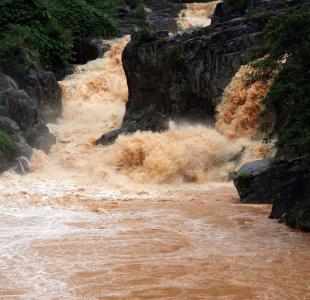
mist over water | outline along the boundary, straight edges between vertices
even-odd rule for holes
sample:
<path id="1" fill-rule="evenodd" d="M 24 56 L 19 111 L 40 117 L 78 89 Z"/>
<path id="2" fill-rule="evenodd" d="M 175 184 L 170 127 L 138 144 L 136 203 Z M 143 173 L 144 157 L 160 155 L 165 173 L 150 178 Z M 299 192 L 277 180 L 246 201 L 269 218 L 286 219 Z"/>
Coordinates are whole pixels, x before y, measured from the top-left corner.
<path id="1" fill-rule="evenodd" d="M 96 146 L 94 141 L 104 133 L 120 127 L 129 95 L 120 55 L 130 38 L 126 37 L 109 42 L 112 49 L 102 58 L 77 67 L 75 73 L 60 83 L 64 94 L 63 115 L 55 124 L 49 124 L 49 128 L 58 138 L 49 155 L 36 150 L 31 163 L 31 173 L 23 177 L 8 170 L 0 179 L 0 298 L 11 299 L 167 299 L 288 299 L 306 299 L 309 294 L 309 278 L 310 240 L 308 235 L 286 227 L 267 218 L 271 207 L 267 205 L 241 205 L 236 191 L 228 181 L 232 172 L 245 162 L 272 155 L 270 147 L 261 143 L 259 131 L 260 114 L 262 110 L 260 99 L 266 92 L 266 86 L 259 84 L 246 86 L 243 80 L 247 67 L 242 67 L 226 90 L 220 105 L 215 126 L 170 123 L 169 131 L 163 133 L 141 132 L 119 137 L 112 146 Z"/>
<path id="2" fill-rule="evenodd" d="M 172 122 L 168 131 L 163 133 L 141 132 L 126 136 L 120 136 L 114 144 L 108 147 L 95 145 L 94 141 L 104 133 L 120 127 L 125 110 L 128 93 L 125 74 L 122 67 L 121 54 L 130 37 L 124 38 L 110 42 L 112 48 L 105 57 L 76 68 L 76 72 L 61 82 L 64 98 L 64 108 L 63 115 L 56 124 L 49 124 L 50 129 L 57 136 L 57 143 L 52 149 L 51 153 L 47 155 L 40 151 L 35 151 L 31 165 L 31 173 L 27 179 L 68 180 L 79 185 L 88 184 L 135 190 L 135 184 L 170 184 L 220 182 L 230 180 L 232 174 L 243 164 L 253 160 L 271 156 L 270 146 L 263 145 L 260 140 L 251 139 L 257 136 L 260 114 L 262 110 L 260 99 L 267 92 L 267 87 L 261 84 L 255 84 L 250 87 L 245 86 L 244 79 L 247 67 L 242 67 L 225 91 L 222 104 L 219 105 L 216 123 L 216 128 L 189 124 L 178 125 Z"/>

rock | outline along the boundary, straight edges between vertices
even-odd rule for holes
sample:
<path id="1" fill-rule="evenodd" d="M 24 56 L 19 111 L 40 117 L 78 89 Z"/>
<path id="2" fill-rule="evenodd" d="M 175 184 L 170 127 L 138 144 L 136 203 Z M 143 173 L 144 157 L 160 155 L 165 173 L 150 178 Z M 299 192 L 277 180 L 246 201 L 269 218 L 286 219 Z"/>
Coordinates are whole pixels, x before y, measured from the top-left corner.
<path id="1" fill-rule="evenodd" d="M 271 163 L 262 161 L 251 163 L 242 168 L 236 175 L 234 182 L 240 196 L 242 202 L 251 203 L 272 203 L 273 205 L 270 217 L 280 220 L 290 226 L 310 231 L 310 172 L 309 163 L 303 158 L 295 159 L 278 159 Z"/>
<path id="2" fill-rule="evenodd" d="M 110 45 L 106 43 L 105 44 L 103 40 L 96 38 L 88 38 L 90 39 L 82 40 L 76 43 L 74 48 L 75 56 L 75 63 L 78 64 L 85 64 L 89 61 L 97 59 L 103 57 L 103 56 L 106 52 L 110 50 Z"/>
<path id="3" fill-rule="evenodd" d="M 120 36 L 128 35 L 147 27 L 153 32 L 160 31 L 166 31 L 176 34 L 178 31 L 178 25 L 176 19 L 181 10 L 185 8 L 184 3 L 194 1 L 179 1 L 167 0 L 163 2 L 156 0 L 147 0 L 146 3 L 146 9 L 145 13 L 141 12 L 141 6 L 136 6 L 138 7 L 123 5 L 119 6 L 118 11 L 118 15 L 120 20 L 118 26 L 117 31 L 117 35 Z"/>
<path id="4" fill-rule="evenodd" d="M 174 119 L 205 120 L 214 115 L 215 107 L 221 98 L 223 91 L 242 64 L 247 63 L 249 56 L 249 49 L 261 43 L 262 34 L 261 30 L 268 19 L 267 15 L 259 18 L 250 20 L 244 19 L 229 22 L 212 27 L 208 27 L 189 31 L 177 36 L 160 37 L 153 35 L 139 39 L 139 35 L 135 35 L 123 52 L 123 63 L 127 79 L 129 91 L 129 99 L 126 114 L 152 106 L 158 111 L 170 118 Z"/>
<path id="5" fill-rule="evenodd" d="M 2 73 L 0 73 L 0 105 L 2 106 L 6 106 L 6 100 L 5 96 L 6 92 L 7 92 L 19 89 L 18 88 L 18 86 L 16 82 L 10 77 Z"/>
<path id="6" fill-rule="evenodd" d="M 15 141 L 16 153 L 11 156 L 6 155 L 0 151 L 0 173 L 4 172 L 10 168 L 14 168 L 18 171 L 25 171 L 29 170 L 28 163 L 32 155 L 32 148 L 28 144 L 23 136 L 21 131 L 17 123 L 5 116 L 0 116 L 0 128 L 6 132 Z"/>
<path id="7" fill-rule="evenodd" d="M 14 168 L 14 171 L 22 175 L 24 175 L 31 171 L 30 170 L 29 163 L 31 162 L 27 159 L 28 158 L 23 156 L 19 156 L 15 158 L 16 164 Z"/>
<path id="8" fill-rule="evenodd" d="M 113 144 L 120 134 L 121 135 L 127 134 L 130 133 L 123 129 L 116 129 L 118 130 L 114 130 L 105 134 L 100 138 L 96 141 L 96 145 L 100 144 L 104 145 L 108 145 Z"/>
<path id="9" fill-rule="evenodd" d="M 245 165 L 238 171 L 236 173 L 234 177 L 234 183 L 236 187 L 240 197 L 241 202 L 245 203 L 258 204 L 268 204 L 272 203 L 272 199 L 266 196 L 263 184 L 266 183 L 261 181 L 263 180 L 267 170 L 270 165 L 270 160 L 256 160 L 258 161 L 251 162 Z"/>
<path id="10" fill-rule="evenodd" d="M 25 134 L 27 142 L 34 148 L 37 149 L 44 151 L 45 153 L 49 153 L 51 147 L 55 144 L 56 144 L 56 137 L 52 134 L 50 133 L 48 128 L 43 124 L 38 124 L 37 126 L 31 127 L 27 130 Z"/>
<path id="11" fill-rule="evenodd" d="M 56 143 L 56 139 L 49 131 L 43 120 L 41 118 L 38 110 L 33 99 L 23 90 L 13 90 L 15 91 L 6 92 L 5 96 L 10 118 L 16 122 L 22 131 L 28 144 L 32 147 L 37 149 L 42 150 L 48 153 L 52 145 Z"/>
<path id="12" fill-rule="evenodd" d="M 175 1 L 166 1 L 165 5 L 156 0 L 152 0 L 148 2 L 148 7 L 151 8 L 147 18 L 149 23 L 150 23 L 150 27 L 152 31 L 161 31 L 166 30 L 174 34 L 178 32 L 178 25 L 176 20 L 181 10 L 185 8 L 184 3 L 178 3 Z"/>
<path id="13" fill-rule="evenodd" d="M 211 26 L 203 28 L 193 28 L 181 34 L 173 36 L 165 34 L 157 34 L 145 29 L 134 33 L 131 41 L 125 48 L 122 59 L 127 79 L 129 94 L 129 98 L 124 120 L 134 112 L 145 110 L 152 106 L 158 112 L 173 120 L 196 121 L 206 123 L 215 116 L 215 108 L 221 99 L 224 90 L 241 66 L 249 62 L 251 48 L 261 45 L 263 36 L 262 29 L 271 17 L 280 13 L 282 8 L 302 3 L 302 0 L 278 0 L 272 1 L 254 0 L 245 3 L 258 10 L 262 9 L 262 13 L 255 17 L 243 17 L 248 7 L 240 10 L 228 6 L 224 3 L 219 3 L 215 10 Z M 155 14 L 157 8 L 161 13 L 156 15 L 164 16 L 170 8 L 168 15 L 172 12 L 171 7 L 178 8 L 174 11 L 179 12 L 184 6 L 183 1 L 168 1 L 163 5 L 154 0 L 147 3 Z M 163 29 L 155 26 L 156 30 Z M 164 29 L 170 31 L 169 27 Z"/>
<path id="14" fill-rule="evenodd" d="M 270 160 L 257 160 L 246 164 L 239 169 L 240 170 L 236 172 L 236 176 L 248 175 L 255 176 L 267 170 L 270 165 Z"/>
<path id="15" fill-rule="evenodd" d="M 15 141 L 18 155 L 23 156 L 29 159 L 31 158 L 32 154 L 32 149 L 25 139 L 20 128 L 16 122 L 8 118 L 9 117 L 0 116 L 0 127 L 4 129 L 14 140 Z"/>
<path id="16" fill-rule="evenodd" d="M 49 122 L 54 121 L 61 115 L 62 109 L 62 94 L 61 89 L 55 76 L 53 72 L 38 70 L 31 70 L 24 76 L 23 83 L 23 87 L 27 92 L 30 96 L 37 103 L 35 103 L 40 112 L 41 116 L 45 122 Z"/>
<path id="17" fill-rule="evenodd" d="M 14 90 L 6 93 L 6 101 L 9 112 L 11 119 L 15 121 L 24 132 L 30 127 L 34 126 L 40 122 L 39 113 L 35 105 L 35 101 L 23 90 Z"/>
<path id="18" fill-rule="evenodd" d="M 0 73 L 0 93 L 2 92 L 14 90 L 18 89 L 18 86 L 16 82 L 10 77 L 2 73 Z"/>
<path id="19" fill-rule="evenodd" d="M 6 155 L 2 152 L 0 150 L 0 173 L 1 173 L 7 170 L 12 167 L 13 163 L 12 161 L 8 159 Z"/>
<path id="20" fill-rule="evenodd" d="M 75 70 L 76 69 L 72 66 L 68 66 L 64 67 L 60 67 L 53 70 L 53 72 L 55 75 L 57 81 L 62 81 L 66 76 L 74 74 Z"/>
<path id="21" fill-rule="evenodd" d="M 132 114 L 127 114 L 120 129 L 104 134 L 101 138 L 97 140 L 96 144 L 108 145 L 112 143 L 116 140 L 119 135 L 124 135 L 136 132 L 137 131 L 146 131 L 159 132 L 164 131 L 168 129 L 168 119 L 159 112 L 152 107 L 150 107 L 144 111 L 140 111 L 131 113 Z"/>

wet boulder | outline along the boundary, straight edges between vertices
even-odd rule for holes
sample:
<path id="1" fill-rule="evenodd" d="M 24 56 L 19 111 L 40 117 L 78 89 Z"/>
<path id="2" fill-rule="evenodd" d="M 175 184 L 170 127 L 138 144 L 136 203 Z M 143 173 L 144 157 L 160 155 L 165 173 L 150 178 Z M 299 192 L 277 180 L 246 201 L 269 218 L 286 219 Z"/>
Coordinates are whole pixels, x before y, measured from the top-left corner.
<path id="1" fill-rule="evenodd" d="M 75 43 L 74 52 L 76 53 L 75 58 L 75 63 L 80 64 L 85 64 L 89 61 L 97 59 L 103 57 L 103 56 L 106 52 L 110 50 L 110 45 L 106 43 L 102 40 L 97 38 L 90 38 L 88 39 L 79 41 Z"/>
<path id="2" fill-rule="evenodd" d="M 0 173 L 1 173 L 9 169 L 13 165 L 11 160 L 9 160 L 5 154 L 1 151 L 0 152 Z"/>
<path id="3" fill-rule="evenodd" d="M 0 128 L 4 129 L 13 139 L 15 142 L 16 149 L 19 156 L 23 156 L 29 159 L 31 158 L 32 154 L 32 149 L 28 143 L 26 141 L 20 128 L 17 123 L 9 118 L 4 116 L 0 116 Z"/>
<path id="4" fill-rule="evenodd" d="M 44 123 L 40 123 L 35 126 L 28 128 L 26 132 L 25 131 L 25 136 L 27 141 L 33 148 L 44 151 L 45 153 L 49 153 L 50 150 L 53 145 L 56 144 L 56 137 L 51 133 L 50 133 L 48 128 Z"/>
<path id="5" fill-rule="evenodd" d="M 12 120 L 14 120 L 19 126 L 24 131 L 40 122 L 39 113 L 36 107 L 34 100 L 23 90 L 14 90 L 5 94 L 6 104 L 8 108 L 9 114 Z"/>
<path id="6" fill-rule="evenodd" d="M 13 90 L 15 91 L 5 92 L 5 99 L 9 114 L 10 118 L 16 122 L 22 131 L 28 144 L 32 147 L 37 149 L 42 150 L 48 153 L 52 145 L 56 143 L 56 139 L 49 131 L 47 127 L 42 119 L 33 99 L 23 90 Z"/>
<path id="7" fill-rule="evenodd" d="M 23 87 L 34 101 L 39 111 L 42 118 L 45 122 L 49 122 L 53 121 L 61 115 L 62 109 L 62 94 L 61 89 L 55 76 L 53 72 L 38 70 L 31 70 L 24 76 L 23 83 Z"/>
<path id="8" fill-rule="evenodd" d="M 110 132 L 105 134 L 99 139 L 98 139 L 96 143 L 106 145 L 112 144 L 116 140 L 119 135 L 124 135 L 133 133 L 137 131 L 145 131 L 160 132 L 164 131 L 168 129 L 168 118 L 150 106 L 149 108 L 144 111 L 139 111 L 128 114 L 125 117 L 121 128 Z"/>
<path id="9" fill-rule="evenodd" d="M 18 86 L 16 82 L 10 77 L 2 73 L 0 73 L 0 93 L 7 91 L 14 90 L 18 89 Z"/>
<path id="10" fill-rule="evenodd" d="M 272 200 L 264 195 L 266 182 L 262 182 L 270 164 L 270 160 L 258 160 L 249 163 L 240 168 L 236 173 L 234 177 L 234 183 L 236 187 L 240 197 L 241 202 L 245 203 L 258 204 L 271 204 Z"/>
<path id="11" fill-rule="evenodd" d="M 237 189 L 243 203 L 269 203 L 273 204 L 270 218 L 278 219 L 290 226 L 310 231 L 310 173 L 309 162 L 305 159 L 299 157 L 294 159 L 278 159 L 272 162 L 266 161 L 257 161 L 246 165 L 237 172 L 234 179 L 234 183 Z"/>

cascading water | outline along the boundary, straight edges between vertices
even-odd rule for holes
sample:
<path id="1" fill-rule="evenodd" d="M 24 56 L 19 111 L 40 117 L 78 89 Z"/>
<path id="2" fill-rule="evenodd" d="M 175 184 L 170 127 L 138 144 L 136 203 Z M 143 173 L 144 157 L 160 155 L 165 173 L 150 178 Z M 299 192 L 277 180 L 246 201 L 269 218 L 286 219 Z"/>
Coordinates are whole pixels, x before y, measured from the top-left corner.
<path id="1" fill-rule="evenodd" d="M 308 236 L 267 219 L 271 206 L 240 205 L 235 190 L 230 183 L 210 183 L 226 180 L 232 172 L 244 162 L 271 154 L 269 148 L 250 137 L 257 137 L 258 119 L 261 109 L 258 100 L 266 91 L 266 86 L 255 85 L 248 88 L 242 84 L 243 67 L 226 90 L 223 102 L 218 108 L 217 129 L 201 126 L 171 124 L 170 129 L 164 133 L 138 132 L 132 135 L 120 137 L 113 146 L 94 146 L 94 141 L 103 133 L 120 127 L 127 99 L 127 85 L 121 62 L 121 53 L 129 39 L 125 37 L 111 42 L 111 50 L 103 58 L 78 67 L 75 74 L 68 77 L 61 84 L 64 94 L 64 115 L 57 123 L 48 125 L 58 141 L 48 156 L 39 151 L 35 152 L 31 165 L 32 173 L 24 177 L 8 171 L 0 180 L 0 297 L 4 299 L 234 299 L 288 299 L 306 299 L 309 295 L 309 258 L 310 240 Z"/>
<path id="2" fill-rule="evenodd" d="M 209 26 L 211 23 L 211 17 L 216 6 L 220 1 L 211 1 L 213 2 L 201 3 L 190 3 L 186 4 L 186 9 L 182 10 L 179 15 L 177 22 L 181 30 L 183 31 L 190 28 L 200 26 L 200 27 Z"/>
<path id="3" fill-rule="evenodd" d="M 256 85 L 248 89 L 240 89 L 244 85 L 242 80 L 244 72 L 242 68 L 226 91 L 223 104 L 219 106 L 219 111 L 216 125 L 219 132 L 210 127 L 189 125 L 178 126 L 172 122 L 169 130 L 164 133 L 138 132 L 132 135 L 120 137 L 111 147 L 95 146 L 94 141 L 103 133 L 120 127 L 127 99 L 127 89 L 126 80 L 121 61 L 121 52 L 130 38 L 125 37 L 117 41 L 110 42 L 112 49 L 103 59 L 98 59 L 76 69 L 76 73 L 66 78 L 61 84 L 64 96 L 64 109 L 62 118 L 55 124 L 48 125 L 59 141 L 48 156 L 39 150 L 35 152 L 31 165 L 32 173 L 24 180 L 62 180 L 71 184 L 84 185 L 98 185 L 111 188 L 123 188 L 127 190 L 130 185 L 133 191 L 139 186 L 143 189 L 143 184 L 178 184 L 184 182 L 206 183 L 227 181 L 232 173 L 246 162 L 268 156 L 270 152 L 268 147 L 257 141 L 246 138 L 249 130 L 256 131 L 261 108 L 258 101 L 268 88 Z M 238 123 L 243 123 L 243 127 L 233 124 Z M 227 111 L 235 112 L 229 115 Z"/>

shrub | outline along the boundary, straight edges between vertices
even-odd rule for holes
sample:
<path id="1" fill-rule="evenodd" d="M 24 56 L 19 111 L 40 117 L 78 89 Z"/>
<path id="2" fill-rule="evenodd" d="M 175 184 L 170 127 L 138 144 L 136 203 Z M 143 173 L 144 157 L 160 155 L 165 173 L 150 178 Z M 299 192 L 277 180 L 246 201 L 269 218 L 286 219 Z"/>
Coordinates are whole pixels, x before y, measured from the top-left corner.
<path id="1" fill-rule="evenodd" d="M 275 77 L 268 94 L 263 101 L 267 110 L 273 109 L 276 110 L 278 117 L 278 147 L 281 149 L 286 149 L 298 155 L 306 155 L 310 156 L 310 56 L 310 9 L 302 8 L 297 9 L 291 9 L 280 15 L 271 19 L 264 28 L 265 41 L 262 47 L 257 51 L 256 56 L 265 58 L 257 61 L 252 64 L 256 69 L 256 79 L 263 80 L 267 80 L 271 77 Z"/>
<path id="2" fill-rule="evenodd" d="M 5 131 L 0 128 L 0 151 L 8 158 L 12 158 L 17 152 L 16 146 L 14 141 Z"/>
<path id="3" fill-rule="evenodd" d="M 40 62 L 45 68 L 52 68 L 59 65 L 65 65 L 70 62 L 72 55 L 74 41 L 90 36 L 106 37 L 110 35 L 114 32 L 116 24 L 115 17 L 115 8 L 118 1 L 106 0 L 93 1 L 89 0 L 30 0 L 26 1 L 22 0 L 1 0 L 0 5 L 0 64 L 11 73 L 22 73 L 33 66 L 34 61 Z"/>

